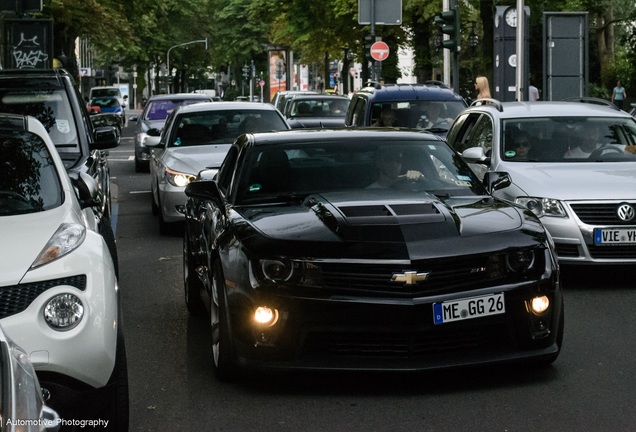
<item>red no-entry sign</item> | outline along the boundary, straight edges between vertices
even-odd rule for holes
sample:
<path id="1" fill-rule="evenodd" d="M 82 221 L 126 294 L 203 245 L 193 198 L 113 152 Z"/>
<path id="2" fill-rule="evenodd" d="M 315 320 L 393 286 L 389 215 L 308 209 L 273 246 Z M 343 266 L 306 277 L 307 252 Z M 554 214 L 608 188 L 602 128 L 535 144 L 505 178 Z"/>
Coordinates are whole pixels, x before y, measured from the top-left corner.
<path id="1" fill-rule="evenodd" d="M 371 46 L 370 51 L 371 56 L 374 60 L 379 61 L 383 61 L 388 57 L 389 53 L 389 47 L 385 42 L 381 41 L 377 41 Z"/>

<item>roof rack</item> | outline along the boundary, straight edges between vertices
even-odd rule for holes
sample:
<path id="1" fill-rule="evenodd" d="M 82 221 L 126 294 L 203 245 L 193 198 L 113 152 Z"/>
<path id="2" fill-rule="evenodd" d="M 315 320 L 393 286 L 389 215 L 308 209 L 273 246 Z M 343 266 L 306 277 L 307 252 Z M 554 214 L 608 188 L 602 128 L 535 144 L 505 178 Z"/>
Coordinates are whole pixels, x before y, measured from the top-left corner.
<path id="1" fill-rule="evenodd" d="M 607 106 L 619 111 L 619 108 L 611 102 L 604 99 L 592 97 L 572 97 L 568 98 L 562 99 L 562 101 L 568 101 L 586 103 Z"/>
<path id="2" fill-rule="evenodd" d="M 423 84 L 428 85 L 436 85 L 445 88 L 449 88 L 443 81 L 435 80 L 428 80 Z"/>
<path id="3" fill-rule="evenodd" d="M 493 105 L 499 112 L 503 112 L 503 106 L 501 102 L 496 99 L 492 98 L 479 98 L 481 99 L 477 99 L 470 104 L 471 108 L 472 106 Z"/>
<path id="4" fill-rule="evenodd" d="M 377 81 L 369 80 L 364 83 L 363 87 L 369 87 L 369 86 L 373 87 L 377 89 L 381 88 L 381 84 Z"/>

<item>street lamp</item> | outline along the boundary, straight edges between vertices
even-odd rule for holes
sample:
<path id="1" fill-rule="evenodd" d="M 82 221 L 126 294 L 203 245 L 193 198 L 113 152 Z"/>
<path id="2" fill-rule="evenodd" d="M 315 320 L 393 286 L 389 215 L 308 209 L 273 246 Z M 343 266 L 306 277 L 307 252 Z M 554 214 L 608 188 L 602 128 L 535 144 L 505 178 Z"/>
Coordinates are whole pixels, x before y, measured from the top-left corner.
<path id="1" fill-rule="evenodd" d="M 170 79 L 171 75 L 170 62 L 170 51 L 175 48 L 192 44 L 197 43 L 205 43 L 205 49 L 207 50 L 208 46 L 208 42 L 206 37 L 204 40 L 196 40 L 180 44 L 175 45 L 169 48 L 167 52 L 167 60 L 166 64 L 167 66 L 168 78 Z M 168 91 L 170 94 L 170 83 L 168 83 Z"/>

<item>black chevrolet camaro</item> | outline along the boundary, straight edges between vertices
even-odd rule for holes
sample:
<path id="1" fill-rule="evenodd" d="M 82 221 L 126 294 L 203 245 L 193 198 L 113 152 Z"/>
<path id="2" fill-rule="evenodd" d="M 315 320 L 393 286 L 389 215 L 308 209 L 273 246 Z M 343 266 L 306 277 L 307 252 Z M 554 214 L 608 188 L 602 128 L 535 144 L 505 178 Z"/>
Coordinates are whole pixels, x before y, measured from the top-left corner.
<path id="1" fill-rule="evenodd" d="M 436 136 L 422 132 L 386 129 L 337 130 L 301 130 L 241 135 L 233 144 L 217 175 L 204 171 L 186 189 L 187 198 L 184 238 L 184 283 L 186 304 L 190 312 L 209 315 L 215 370 L 219 379 L 231 379 L 243 368 L 262 368 L 308 370 L 395 370 L 410 371 L 522 360 L 540 364 L 552 363 L 560 352 L 564 326 L 563 303 L 558 266 L 551 238 L 532 212 L 494 198 L 489 193 L 510 183 L 506 173 L 488 173 L 482 184 L 449 146 Z"/>

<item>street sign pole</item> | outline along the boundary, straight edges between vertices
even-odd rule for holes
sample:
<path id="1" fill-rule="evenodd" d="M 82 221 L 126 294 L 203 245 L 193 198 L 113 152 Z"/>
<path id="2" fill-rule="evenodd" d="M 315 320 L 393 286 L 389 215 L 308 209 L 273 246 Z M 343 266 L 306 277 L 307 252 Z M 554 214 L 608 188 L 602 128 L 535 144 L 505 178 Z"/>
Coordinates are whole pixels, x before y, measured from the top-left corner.
<path id="1" fill-rule="evenodd" d="M 375 39 L 375 0 L 371 0 L 371 9 L 370 26 L 371 34 Z M 374 60 L 372 63 L 371 74 L 372 81 L 377 82 L 378 80 L 378 75 L 377 66 L 378 62 Z"/>

